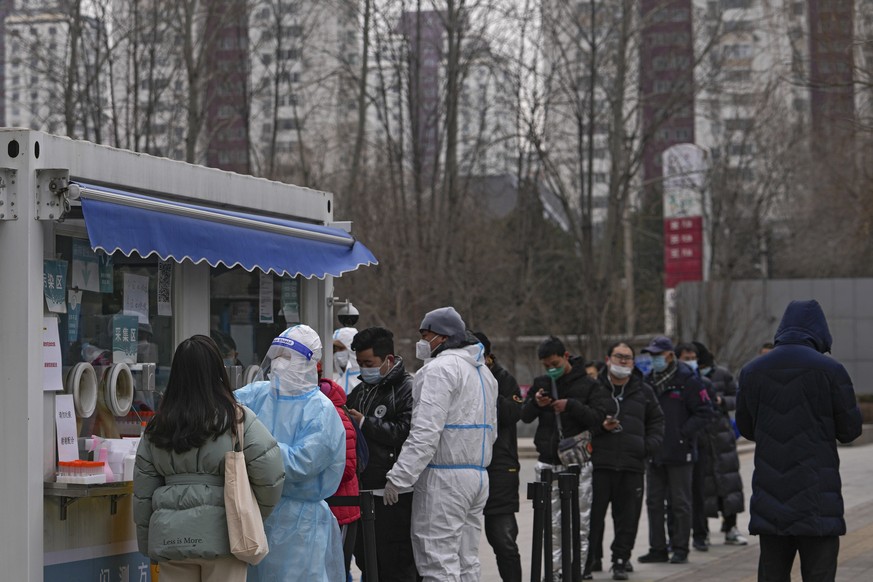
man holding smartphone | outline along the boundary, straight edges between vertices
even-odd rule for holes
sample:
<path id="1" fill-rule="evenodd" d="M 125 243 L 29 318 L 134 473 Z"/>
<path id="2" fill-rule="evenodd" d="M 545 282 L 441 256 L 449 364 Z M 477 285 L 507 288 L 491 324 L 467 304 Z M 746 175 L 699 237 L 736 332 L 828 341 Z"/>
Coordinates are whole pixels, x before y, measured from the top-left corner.
<path id="1" fill-rule="evenodd" d="M 643 501 L 645 461 L 655 453 L 660 446 L 664 436 L 664 415 L 652 388 L 644 382 L 642 373 L 634 367 L 634 350 L 625 342 L 618 342 L 609 347 L 606 354 L 606 366 L 598 380 L 612 395 L 615 413 L 607 416 L 593 436 L 593 494 L 589 556 L 583 579 L 591 579 L 591 572 L 602 570 L 602 547 L 607 509 L 611 503 L 614 526 L 614 540 L 611 546 L 613 580 L 627 580 L 632 568 L 630 558 L 637 532 Z"/>
<path id="2" fill-rule="evenodd" d="M 607 391 L 586 373 L 584 365 L 585 360 L 576 356 L 571 356 L 560 339 L 550 336 L 539 345 L 537 355 L 546 373 L 535 378 L 523 405 L 521 415 L 523 423 L 538 421 L 534 442 L 538 455 L 538 461 L 535 467 L 537 478 L 541 478 L 543 470 L 550 469 L 556 474 L 569 469 L 562 465 L 558 453 L 558 443 L 561 438 L 574 436 L 586 430 L 593 431 L 600 426 L 612 403 Z M 580 538 L 582 563 L 586 560 L 588 548 L 588 531 L 591 501 L 591 485 L 592 463 L 588 462 L 581 467 L 579 482 Z M 562 555 L 561 538 L 561 502 L 557 479 L 554 479 L 551 487 L 552 527 L 552 554 L 553 580 L 561 580 Z M 562 579 L 571 578 L 569 572 Z M 557 420 L 559 414 L 561 419 L 560 426 Z"/>

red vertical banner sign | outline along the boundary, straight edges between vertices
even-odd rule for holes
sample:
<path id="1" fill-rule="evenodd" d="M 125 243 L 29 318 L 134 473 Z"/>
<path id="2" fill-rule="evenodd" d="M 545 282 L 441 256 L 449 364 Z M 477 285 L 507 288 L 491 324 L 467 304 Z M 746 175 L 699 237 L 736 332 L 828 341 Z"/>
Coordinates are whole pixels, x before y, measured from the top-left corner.
<path id="1" fill-rule="evenodd" d="M 701 216 L 690 216 L 686 217 L 664 218 L 664 235 L 665 251 L 664 255 L 665 277 L 665 289 L 673 289 L 680 283 L 686 281 L 699 281 L 703 279 L 703 222 Z"/>

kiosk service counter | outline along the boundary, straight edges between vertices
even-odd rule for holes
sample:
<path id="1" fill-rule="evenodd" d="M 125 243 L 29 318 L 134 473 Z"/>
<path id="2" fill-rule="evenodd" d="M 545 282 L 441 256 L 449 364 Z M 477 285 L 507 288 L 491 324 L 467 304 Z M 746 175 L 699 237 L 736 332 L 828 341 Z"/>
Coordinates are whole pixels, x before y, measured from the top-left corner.
<path id="1" fill-rule="evenodd" d="M 137 552 L 130 502 L 130 484 L 121 472 L 106 472 L 108 484 L 85 484 L 68 473 L 57 483 L 58 461 L 73 472 L 71 456 L 84 459 L 102 438 L 136 437 L 159 404 L 176 344 L 195 333 L 210 334 L 221 347 L 234 384 L 240 387 L 252 378 L 272 338 L 292 323 L 305 322 L 318 331 L 325 346 L 331 345 L 333 277 L 377 262 L 369 250 L 348 233 L 348 223 L 333 223 L 333 196 L 326 193 L 26 130 L 0 130 L 0 320 L 6 328 L 0 336 L 0 429 L 4 438 L 7 471 L 0 472 L 0 490 L 8 501 L 0 505 L 0 563 L 4 564 L 4 580 L 109 582 L 149 580 L 148 559 Z M 325 375 L 330 375 L 332 358 L 324 357 Z"/>

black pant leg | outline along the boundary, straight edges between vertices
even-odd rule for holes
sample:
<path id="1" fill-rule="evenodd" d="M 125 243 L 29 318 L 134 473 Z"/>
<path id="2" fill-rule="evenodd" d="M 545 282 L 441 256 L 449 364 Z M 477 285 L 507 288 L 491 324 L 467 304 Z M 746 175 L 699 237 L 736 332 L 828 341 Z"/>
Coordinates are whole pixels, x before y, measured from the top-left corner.
<path id="1" fill-rule="evenodd" d="M 671 539 L 671 547 L 674 552 L 681 552 L 688 553 L 691 527 L 692 507 L 692 485 L 693 463 L 681 465 L 669 466 L 667 470 L 668 479 L 667 494 L 670 499 L 674 526 Z"/>
<path id="2" fill-rule="evenodd" d="M 616 483 L 613 488 L 612 507 L 612 513 L 614 525 L 614 540 L 611 546 L 613 564 L 618 559 L 629 562 L 636 538 L 642 508 L 644 477 L 643 473 L 627 472 L 618 472 L 616 476 Z"/>
<path id="3" fill-rule="evenodd" d="M 613 476 L 618 473 L 608 470 L 598 470 L 593 470 L 592 487 L 593 491 L 592 498 L 592 505 L 590 518 L 589 547 L 586 570 L 590 571 L 595 561 L 602 561 L 605 526 L 605 519 L 608 507 L 613 498 Z"/>
<path id="4" fill-rule="evenodd" d="M 380 497 L 375 499 L 375 535 L 376 539 L 377 567 L 380 582 L 415 582 L 418 578 L 412 550 L 411 533 L 412 493 L 400 494 L 397 504 L 390 506 L 385 506 Z M 354 555 L 359 569 L 364 573 L 366 567 L 362 533 L 357 536 Z"/>
<path id="5" fill-rule="evenodd" d="M 836 575 L 839 550 L 839 536 L 813 537 L 797 536 L 796 541 L 799 552 L 802 577 L 804 582 L 834 582 Z"/>
<path id="6" fill-rule="evenodd" d="M 736 527 L 737 523 L 737 514 L 727 515 L 723 514 L 723 520 L 722 531 L 725 533 L 729 532 L 732 528 Z"/>
<path id="7" fill-rule="evenodd" d="M 760 536 L 760 552 L 758 572 L 758 582 L 791 582 L 791 571 L 797 550 L 795 538 L 791 536 L 762 535 Z"/>
<path id="8" fill-rule="evenodd" d="M 353 553 L 356 545 L 357 532 L 360 520 L 357 520 L 343 526 L 342 530 L 343 536 L 343 549 L 345 570 L 347 575 L 350 571 L 350 566 Z"/>
<path id="9" fill-rule="evenodd" d="M 510 513 L 506 514 L 484 515 L 484 525 L 486 537 L 494 552 L 500 576 L 503 582 L 522 582 L 521 560 L 517 544 L 518 527 L 515 514 Z"/>
<path id="10" fill-rule="evenodd" d="M 667 552 L 667 543 L 665 529 L 665 501 L 668 489 L 667 472 L 667 466 L 649 463 L 647 467 L 646 482 L 646 500 L 649 528 L 649 542 L 650 550 L 656 552 Z"/>
<path id="11" fill-rule="evenodd" d="M 694 464 L 692 479 L 692 525 L 693 539 L 696 541 L 705 541 L 709 534 L 707 518 L 705 511 L 705 472 L 706 468 L 709 464 L 705 446 L 701 446 L 698 459 Z"/>

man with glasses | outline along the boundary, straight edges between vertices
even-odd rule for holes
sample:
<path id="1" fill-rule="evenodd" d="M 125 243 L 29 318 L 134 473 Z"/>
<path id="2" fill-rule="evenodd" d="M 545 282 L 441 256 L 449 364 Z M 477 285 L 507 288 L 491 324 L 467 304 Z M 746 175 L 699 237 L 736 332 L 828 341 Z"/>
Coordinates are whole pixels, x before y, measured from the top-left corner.
<path id="1" fill-rule="evenodd" d="M 606 367 L 597 379 L 608 390 L 614 402 L 614 413 L 606 417 L 593 437 L 593 498 L 591 518 L 590 551 L 583 579 L 592 579 L 591 572 L 602 570 L 602 546 L 607 508 L 611 503 L 615 535 L 611 547 L 613 580 L 627 580 L 632 568 L 630 558 L 637 532 L 643 500 L 645 461 L 657 451 L 661 444 L 664 432 L 664 416 L 652 388 L 644 382 L 642 373 L 634 367 L 634 350 L 625 342 L 618 342 L 609 347 L 605 361 Z"/>

